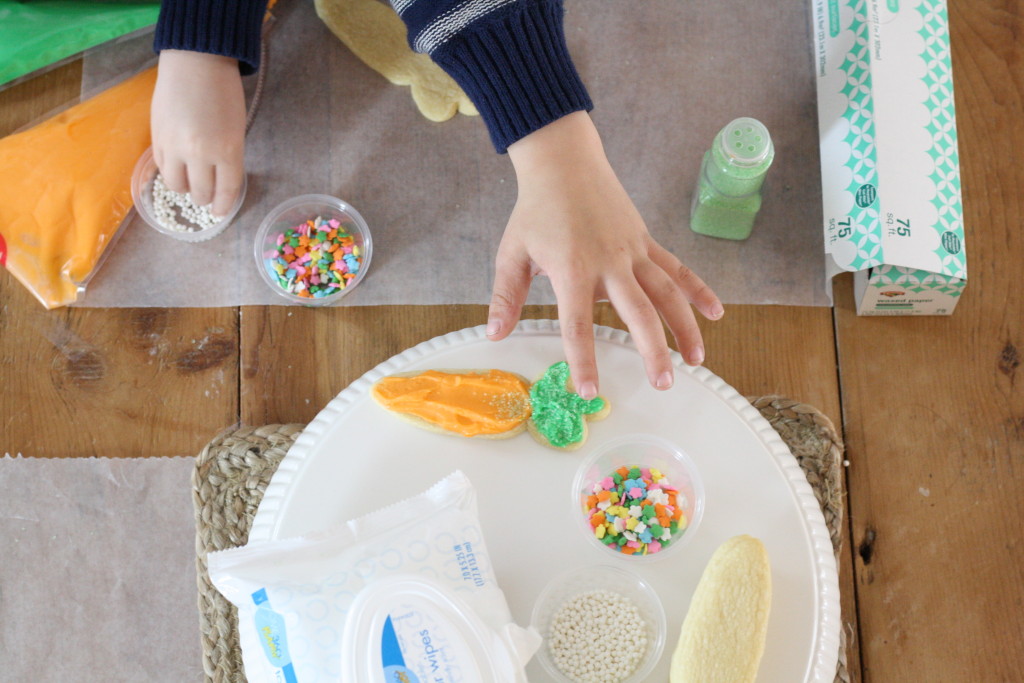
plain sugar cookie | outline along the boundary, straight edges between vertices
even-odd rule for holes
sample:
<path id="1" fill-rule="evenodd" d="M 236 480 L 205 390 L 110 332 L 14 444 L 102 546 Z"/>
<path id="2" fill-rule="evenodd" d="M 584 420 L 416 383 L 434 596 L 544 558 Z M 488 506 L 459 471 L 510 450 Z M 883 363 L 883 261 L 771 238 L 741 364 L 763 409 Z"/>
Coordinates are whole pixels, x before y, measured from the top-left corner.
<path id="1" fill-rule="evenodd" d="M 416 106 L 427 119 L 437 122 L 448 120 L 457 113 L 477 115 L 477 109 L 456 82 L 425 54 L 414 52 L 408 44 L 406 26 L 392 8 L 376 0 L 314 0 L 317 14 L 334 34 L 362 61 L 393 84 L 411 87 L 411 93 Z"/>
<path id="2" fill-rule="evenodd" d="M 764 650 L 771 599 L 771 571 L 767 552 L 761 541 L 747 534 L 728 539 L 713 554 L 699 582 L 690 604 L 671 663 L 670 683 L 754 683 Z"/>

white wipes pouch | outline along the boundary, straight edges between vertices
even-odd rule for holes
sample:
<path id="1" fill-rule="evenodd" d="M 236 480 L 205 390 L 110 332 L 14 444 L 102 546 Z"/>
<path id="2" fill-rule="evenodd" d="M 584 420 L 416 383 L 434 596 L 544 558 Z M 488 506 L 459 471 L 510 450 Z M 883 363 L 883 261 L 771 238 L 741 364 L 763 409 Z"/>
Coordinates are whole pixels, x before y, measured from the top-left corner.
<path id="1" fill-rule="evenodd" d="M 238 608 L 238 626 L 245 674 L 250 683 L 526 683 L 524 667 L 541 642 L 536 631 L 515 625 L 503 593 L 497 585 L 477 516 L 475 491 L 466 476 L 457 470 L 422 494 L 312 536 L 261 542 L 208 555 L 209 577 L 218 590 Z"/>

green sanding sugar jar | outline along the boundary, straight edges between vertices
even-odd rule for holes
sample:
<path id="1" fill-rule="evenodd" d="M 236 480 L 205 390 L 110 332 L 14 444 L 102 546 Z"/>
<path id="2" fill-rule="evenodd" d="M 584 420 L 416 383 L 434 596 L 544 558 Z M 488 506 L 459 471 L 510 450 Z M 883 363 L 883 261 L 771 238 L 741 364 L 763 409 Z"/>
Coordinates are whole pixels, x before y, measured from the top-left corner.
<path id="1" fill-rule="evenodd" d="M 732 121 L 717 134 L 709 150 L 704 154 L 697 186 L 692 202 L 690 227 L 694 232 L 715 237 L 737 240 L 747 239 L 752 231 L 755 218 L 761 206 L 761 186 L 774 158 L 774 148 L 767 128 L 758 120 L 748 117 L 741 117 Z"/>

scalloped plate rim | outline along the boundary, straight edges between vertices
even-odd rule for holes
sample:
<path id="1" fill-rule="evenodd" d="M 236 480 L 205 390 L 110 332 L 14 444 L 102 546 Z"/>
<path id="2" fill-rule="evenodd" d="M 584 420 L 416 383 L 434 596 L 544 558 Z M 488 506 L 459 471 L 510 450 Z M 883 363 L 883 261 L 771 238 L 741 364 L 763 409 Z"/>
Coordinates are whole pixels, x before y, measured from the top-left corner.
<path id="1" fill-rule="evenodd" d="M 801 518 L 812 542 L 815 559 L 815 575 L 818 583 L 819 617 L 817 640 L 807 681 L 832 683 L 838 659 L 840 619 L 838 572 L 829 534 L 820 506 L 807 479 L 788 446 L 756 408 L 725 381 L 703 366 L 693 367 L 685 365 L 679 352 L 671 351 L 671 357 L 677 371 L 688 372 L 719 396 L 743 420 L 752 428 L 785 473 L 785 479 L 800 502 Z M 250 541 L 274 540 L 281 521 L 282 506 L 292 483 L 309 460 L 308 456 L 322 432 L 378 379 L 409 365 L 433 352 L 457 344 L 486 339 L 485 324 L 450 332 L 419 343 L 389 358 L 365 373 L 336 395 L 304 429 L 279 465 L 267 487 L 253 521 L 249 536 Z M 518 322 L 513 334 L 559 334 L 558 321 L 542 319 L 530 319 Z M 595 340 L 636 349 L 629 333 L 620 329 L 594 324 Z"/>

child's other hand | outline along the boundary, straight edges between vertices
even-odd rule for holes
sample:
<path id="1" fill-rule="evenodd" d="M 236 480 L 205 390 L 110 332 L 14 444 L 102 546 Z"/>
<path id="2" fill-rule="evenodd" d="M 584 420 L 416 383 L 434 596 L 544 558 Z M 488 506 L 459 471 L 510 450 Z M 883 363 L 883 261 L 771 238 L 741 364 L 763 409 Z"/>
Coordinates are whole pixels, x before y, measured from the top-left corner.
<path id="1" fill-rule="evenodd" d="M 673 383 L 673 368 L 662 324 L 663 318 L 687 363 L 699 366 L 706 352 L 690 303 L 709 319 L 719 319 L 724 311 L 718 298 L 702 280 L 651 238 L 642 219 L 607 161 L 597 132 L 588 114 L 576 111 L 515 142 L 508 150 L 518 179 L 518 198 L 497 253 L 496 272 L 487 330 L 490 339 L 502 339 L 510 333 L 519 317 L 534 274 L 546 274 L 556 294 L 564 348 L 577 392 L 586 399 L 598 393 L 598 379 L 593 340 L 593 302 L 608 299 L 628 327 L 643 358 L 649 381 L 655 388 L 668 389 Z"/>
<path id="2" fill-rule="evenodd" d="M 163 50 L 160 54 L 157 80 L 151 106 L 152 143 L 155 161 L 169 189 L 178 192 L 189 192 L 198 205 L 212 204 L 213 215 L 222 216 L 229 212 L 239 194 L 244 174 L 245 99 L 237 60 L 219 55 L 177 50 Z"/>

